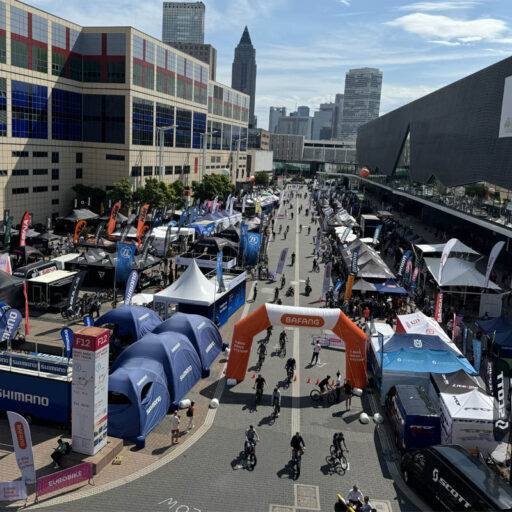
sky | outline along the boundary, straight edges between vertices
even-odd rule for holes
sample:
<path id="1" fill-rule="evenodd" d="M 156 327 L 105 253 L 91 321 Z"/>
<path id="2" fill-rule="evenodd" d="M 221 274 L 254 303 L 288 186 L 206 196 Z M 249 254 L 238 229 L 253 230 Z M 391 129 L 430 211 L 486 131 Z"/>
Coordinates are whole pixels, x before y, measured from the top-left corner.
<path id="1" fill-rule="evenodd" d="M 351 68 L 376 67 L 383 71 L 381 115 L 492 64 L 512 55 L 512 13 L 511 0 L 451 0 L 441 1 L 367 0 L 203 0 L 206 5 L 205 41 L 218 49 L 217 81 L 231 86 L 231 67 L 235 48 L 246 24 L 256 50 L 257 72 L 256 111 L 259 127 L 267 129 L 269 106 L 284 106 L 291 112 L 299 105 L 308 105 L 314 110 L 323 102 L 334 101 L 335 93 L 343 93 L 345 74 Z M 158 0 L 26 0 L 29 4 L 84 26 L 95 25 L 129 25 L 157 38 L 161 38 L 162 2 Z"/>

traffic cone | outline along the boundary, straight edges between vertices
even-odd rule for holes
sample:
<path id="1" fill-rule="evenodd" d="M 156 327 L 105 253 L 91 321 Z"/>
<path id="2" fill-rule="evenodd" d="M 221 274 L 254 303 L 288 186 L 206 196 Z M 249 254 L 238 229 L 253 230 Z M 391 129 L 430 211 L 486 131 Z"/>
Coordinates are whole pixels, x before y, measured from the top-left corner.
<path id="1" fill-rule="evenodd" d="M 295 383 L 297 381 L 297 377 L 295 376 L 293 380 Z M 310 379 L 307 380 L 310 381 Z"/>
<path id="2" fill-rule="evenodd" d="M 256 377 L 255 373 L 253 373 L 252 378 L 255 379 Z"/>
<path id="3" fill-rule="evenodd" d="M 311 380 L 308 376 L 307 382 L 308 384 L 311 383 Z"/>
<path id="4" fill-rule="evenodd" d="M 320 305 L 322 303 L 322 299 L 320 296 L 318 301 Z"/>
<path id="5" fill-rule="evenodd" d="M 319 380 L 318 377 L 315 383 L 315 385 L 319 385 Z"/>

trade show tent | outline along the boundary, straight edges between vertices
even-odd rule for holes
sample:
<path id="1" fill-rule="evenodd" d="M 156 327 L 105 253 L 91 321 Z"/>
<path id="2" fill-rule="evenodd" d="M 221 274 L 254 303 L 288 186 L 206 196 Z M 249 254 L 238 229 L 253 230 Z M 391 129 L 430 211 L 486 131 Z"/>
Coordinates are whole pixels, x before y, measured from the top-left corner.
<path id="1" fill-rule="evenodd" d="M 384 282 L 380 283 L 376 283 L 375 285 L 377 292 L 389 295 L 407 295 L 407 290 L 400 286 L 392 279 L 389 279 Z"/>
<path id="2" fill-rule="evenodd" d="M 211 320 L 200 315 L 186 314 L 178 312 L 163 322 L 154 329 L 153 333 L 158 334 L 168 332 L 178 332 L 186 336 L 191 342 L 198 354 L 201 362 L 202 377 L 209 376 L 211 364 L 213 363 L 222 350 L 222 346 L 223 342 L 219 330 Z"/>
<path id="3" fill-rule="evenodd" d="M 153 310 L 140 306 L 122 305 L 106 313 L 98 318 L 95 323 L 96 327 L 108 324 L 113 324 L 118 326 L 118 332 L 120 336 L 130 334 L 133 340 L 138 340 L 146 334 L 151 332 L 154 328 L 162 322 L 161 318 Z"/>
<path id="4" fill-rule="evenodd" d="M 432 318 L 427 316 L 419 310 L 415 312 L 407 315 L 398 315 L 397 318 L 396 333 L 412 333 L 434 335 L 438 336 L 447 342 L 451 344 L 451 339 L 440 326 L 438 322 Z"/>
<path id="5" fill-rule="evenodd" d="M 498 349 L 498 356 L 504 358 L 508 359 L 512 358 L 512 324 L 500 316 L 496 318 L 486 319 L 479 319 L 475 322 L 478 328 L 493 341 L 493 343 Z"/>
<path id="6" fill-rule="evenodd" d="M 134 357 L 112 372 L 109 378 L 108 423 L 108 435 L 124 439 L 135 440 L 144 440 L 154 427 L 164 419 L 171 403 L 167 387 L 167 381 L 163 365 L 159 361 L 144 357 Z"/>
<path id="7" fill-rule="evenodd" d="M 123 351 L 114 363 L 113 370 L 126 366 L 135 358 L 146 358 L 160 363 L 163 367 L 172 408 L 178 408 L 179 402 L 201 378 L 201 362 L 197 353 L 189 339 L 183 334 L 175 332 L 166 332 L 159 334 L 149 333 Z"/>
<path id="8" fill-rule="evenodd" d="M 10 305 L 11 307 L 19 309 L 24 306 L 23 280 L 17 277 L 10 275 L 3 271 L 0 271 L 0 301 Z"/>

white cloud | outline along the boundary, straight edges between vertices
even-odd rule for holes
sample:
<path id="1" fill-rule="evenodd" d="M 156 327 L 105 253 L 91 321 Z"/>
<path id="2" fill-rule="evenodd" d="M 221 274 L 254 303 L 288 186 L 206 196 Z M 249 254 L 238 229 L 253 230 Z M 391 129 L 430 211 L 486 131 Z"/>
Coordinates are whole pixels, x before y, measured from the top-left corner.
<path id="1" fill-rule="evenodd" d="M 458 1 L 422 2 L 418 2 L 406 5 L 399 7 L 399 10 L 406 11 L 421 11 L 425 12 L 454 10 L 469 9 L 476 6 L 482 2 L 474 0 L 456 0 Z"/>
<path id="2" fill-rule="evenodd" d="M 346 6 L 350 6 L 351 4 L 350 0 L 340 0 L 340 4 L 341 3 Z"/>
<path id="3" fill-rule="evenodd" d="M 461 44 L 461 42 L 457 42 L 438 40 L 430 40 L 429 43 L 437 44 L 445 46 L 460 46 Z"/>
<path id="4" fill-rule="evenodd" d="M 414 13 L 412 14 L 403 16 L 385 24 L 391 26 L 401 28 L 407 32 L 416 35 L 427 38 L 434 38 L 437 40 L 451 40 L 455 39 L 463 42 L 481 40 L 495 40 L 500 38 L 509 29 L 503 20 L 492 18 L 482 18 L 471 20 L 462 20 L 440 15 L 433 15 L 421 13 Z"/>

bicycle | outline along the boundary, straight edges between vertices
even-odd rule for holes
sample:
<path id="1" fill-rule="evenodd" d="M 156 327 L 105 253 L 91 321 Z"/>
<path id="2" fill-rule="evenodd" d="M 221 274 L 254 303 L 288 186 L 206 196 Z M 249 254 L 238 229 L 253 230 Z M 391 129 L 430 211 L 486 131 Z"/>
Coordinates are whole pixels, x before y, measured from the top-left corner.
<path id="1" fill-rule="evenodd" d="M 260 352 L 259 355 L 257 366 L 258 367 L 258 371 L 261 370 L 262 367 L 265 359 L 265 354 L 264 352 Z"/>
<path id="2" fill-rule="evenodd" d="M 249 442 L 248 445 L 248 450 L 246 454 L 246 466 L 249 471 L 253 471 L 256 465 L 257 461 L 256 455 L 255 452 L 255 442 Z"/>
<path id="3" fill-rule="evenodd" d="M 329 404 L 333 404 L 335 401 L 334 389 L 332 386 L 328 385 L 326 391 L 322 392 L 318 389 L 313 389 L 310 394 L 311 399 L 316 402 L 323 401 L 325 397 L 326 399 Z"/>
<path id="4" fill-rule="evenodd" d="M 342 448 L 339 452 L 334 445 L 335 444 L 331 444 L 330 448 L 331 462 L 336 465 L 339 464 L 342 470 L 346 471 L 348 467 L 348 462 L 345 456 L 344 451 Z M 347 452 L 350 450 L 346 449 L 345 451 Z"/>
<path id="5" fill-rule="evenodd" d="M 295 455 L 291 462 L 292 478 L 292 479 L 296 480 L 299 478 L 301 469 L 301 459 L 303 451 L 301 450 L 295 450 Z"/>
<path id="6" fill-rule="evenodd" d="M 287 377 L 285 383 L 286 387 L 288 387 L 291 383 L 293 379 L 294 375 L 294 371 L 293 368 L 289 367 L 288 369 L 287 367 Z"/>
<path id="7" fill-rule="evenodd" d="M 280 411 L 280 406 L 277 401 L 278 400 L 274 400 L 272 416 L 272 421 L 275 421 L 279 417 Z"/>
<path id="8" fill-rule="evenodd" d="M 284 341 L 282 344 L 281 342 L 280 348 L 278 354 L 280 358 L 282 358 L 286 357 L 286 344 Z"/>
<path id="9" fill-rule="evenodd" d="M 254 409 L 256 412 L 258 403 L 261 402 L 262 397 L 263 393 L 263 389 L 259 388 L 257 388 L 256 393 L 254 405 Z"/>

